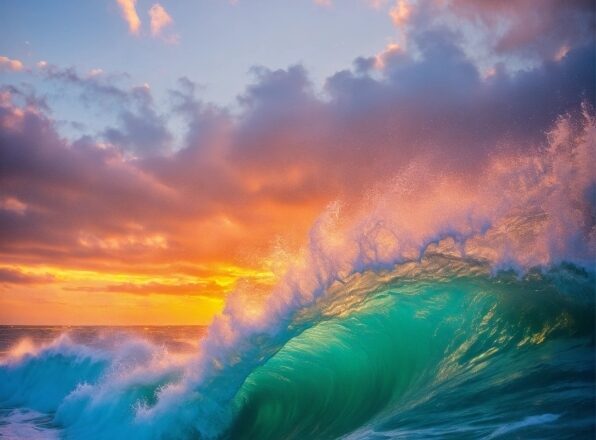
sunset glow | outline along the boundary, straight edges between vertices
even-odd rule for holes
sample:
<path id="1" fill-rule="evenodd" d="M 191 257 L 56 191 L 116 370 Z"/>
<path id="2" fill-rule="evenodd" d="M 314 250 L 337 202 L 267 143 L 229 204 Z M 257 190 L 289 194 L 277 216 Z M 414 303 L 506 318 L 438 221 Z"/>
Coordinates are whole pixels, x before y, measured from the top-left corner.
<path id="1" fill-rule="evenodd" d="M 10 440 L 478 440 L 496 439 L 593 440 L 596 435 L 596 11 L 594 0 L 60 0 L 0 1 L 0 438 Z"/>
<path id="2" fill-rule="evenodd" d="M 357 215 L 386 187 L 415 174 L 441 175 L 442 190 L 434 199 L 423 184 L 413 198 L 426 193 L 414 222 L 420 232 L 431 228 L 432 215 L 464 206 L 479 195 L 461 191 L 496 165 L 496 152 L 507 166 L 521 153 L 542 148 L 545 134 L 565 112 L 579 112 L 594 89 L 589 64 L 591 18 L 580 19 L 575 7 L 546 2 L 544 14 L 537 18 L 526 0 L 512 7 L 496 2 L 442 1 L 304 2 L 285 9 L 239 1 L 198 6 L 117 0 L 100 5 L 63 4 L 41 21 L 39 13 L 10 1 L 2 7 L 1 82 L 0 102 L 2 243 L 0 247 L 0 322 L 7 324 L 207 324 L 223 308 L 225 297 L 241 283 L 249 283 L 257 289 L 270 289 L 306 243 L 312 224 L 330 204 L 339 203 L 345 216 Z M 224 32 L 209 39 L 196 21 L 205 18 L 243 34 L 242 42 Z M 274 8 L 280 20 L 252 33 L 249 22 L 261 19 L 267 9 Z M 51 44 L 43 36 L 72 25 L 83 38 L 72 40 L 58 33 Z M 557 25 L 560 14 L 579 20 L 574 29 Z M 371 32 L 352 34 L 355 19 L 364 19 Z M 314 22 L 317 45 L 299 39 Z M 478 215 L 488 215 L 493 206 L 486 199 L 477 206 Z M 89 13 L 94 23 L 81 24 Z"/>

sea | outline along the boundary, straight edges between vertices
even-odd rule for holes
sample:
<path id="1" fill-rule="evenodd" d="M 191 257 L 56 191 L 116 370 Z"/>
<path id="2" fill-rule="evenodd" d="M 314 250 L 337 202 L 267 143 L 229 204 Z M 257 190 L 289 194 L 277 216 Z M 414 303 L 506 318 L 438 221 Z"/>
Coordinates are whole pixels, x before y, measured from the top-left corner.
<path id="1" fill-rule="evenodd" d="M 206 327 L 0 327 L 0 439 L 80 439 L 422 439 L 594 439 L 596 424 L 594 275 L 570 264 L 520 276 L 512 272 L 492 273 L 465 262 L 433 256 L 422 271 L 404 267 L 356 274 L 285 326 L 284 343 L 263 334 L 251 341 L 252 347 L 225 360 L 212 358 L 207 375 L 200 351 L 213 350 L 206 344 Z"/>

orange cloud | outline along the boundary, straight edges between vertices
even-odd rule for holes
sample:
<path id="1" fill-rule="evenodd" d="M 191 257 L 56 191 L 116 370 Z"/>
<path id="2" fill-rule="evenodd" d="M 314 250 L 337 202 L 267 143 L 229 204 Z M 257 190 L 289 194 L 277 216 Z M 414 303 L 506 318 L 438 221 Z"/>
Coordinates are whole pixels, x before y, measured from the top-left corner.
<path id="1" fill-rule="evenodd" d="M 395 43 L 389 43 L 384 50 L 375 56 L 374 68 L 381 70 L 385 68 L 387 60 L 391 57 L 403 52 L 403 50 L 399 44 Z"/>
<path id="2" fill-rule="evenodd" d="M 136 4 L 137 0 L 116 0 L 121 10 L 122 15 L 128 25 L 129 31 L 133 34 L 138 34 L 140 30 L 141 25 L 141 21 L 136 10 Z"/>
<path id="3" fill-rule="evenodd" d="M 172 18 L 165 9 L 164 7 L 157 3 L 149 9 L 150 23 L 151 33 L 153 36 L 157 36 L 161 35 L 162 31 L 165 27 L 170 26 L 173 22 Z"/>
<path id="4" fill-rule="evenodd" d="M 395 26 L 401 26 L 406 24 L 412 13 L 412 6 L 405 0 L 396 0 L 394 6 L 390 9 L 389 14 Z"/>
<path id="5" fill-rule="evenodd" d="M 110 264 L 104 268 L 98 261 L 93 268 L 84 269 L 73 267 L 72 263 L 56 261 L 55 265 L 31 264 L 0 266 L 0 322 L 17 324 L 32 323 L 52 323 L 72 325 L 101 323 L 122 324 L 143 324 L 149 322 L 156 324 L 207 324 L 215 313 L 219 312 L 223 306 L 225 295 L 241 280 L 252 283 L 256 286 L 270 286 L 275 277 L 270 271 L 203 261 L 202 265 L 182 264 L 170 264 L 166 261 L 155 264 L 146 264 L 144 268 L 137 268 L 123 264 Z M 30 307 L 34 303 L 44 307 Z"/>
<path id="6" fill-rule="evenodd" d="M 5 56 L 0 56 L 0 71 L 11 71 L 15 72 L 23 70 L 24 66 L 22 62 L 20 60 L 16 59 L 12 59 Z"/>

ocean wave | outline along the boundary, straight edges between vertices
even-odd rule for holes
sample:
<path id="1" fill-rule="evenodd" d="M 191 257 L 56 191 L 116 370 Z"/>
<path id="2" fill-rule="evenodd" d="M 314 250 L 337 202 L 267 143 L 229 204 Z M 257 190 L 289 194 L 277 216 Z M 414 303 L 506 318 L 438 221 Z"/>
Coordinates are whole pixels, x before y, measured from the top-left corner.
<path id="1" fill-rule="evenodd" d="M 264 298 L 241 286 L 229 296 L 223 313 L 216 317 L 193 355 L 175 355 L 146 341 L 131 338 L 112 347 L 94 348 L 72 342 L 65 335 L 47 346 L 16 349 L 0 365 L 0 400 L 4 406 L 21 406 L 51 414 L 54 425 L 68 438 L 94 439 L 109 438 L 327 438 L 364 433 L 361 438 L 383 438 L 386 433 L 425 432 L 427 437 L 479 438 L 496 434 L 514 417 L 525 419 L 514 407 L 517 402 L 535 406 L 536 415 L 565 413 L 534 402 L 531 391 L 545 393 L 573 377 L 562 395 L 553 394 L 578 414 L 576 434 L 594 430 L 583 414 L 594 407 L 593 349 L 594 341 L 594 257 L 596 253 L 596 183 L 591 159 L 595 154 L 595 121 L 585 108 L 582 120 L 561 117 L 549 135 L 549 145 L 525 156 L 495 157 L 473 182 L 448 178 L 417 162 L 395 180 L 376 188 L 358 210 L 332 203 L 314 224 L 305 247 L 287 263 L 277 285 Z M 530 385 L 522 395 L 515 388 L 523 383 Z"/>

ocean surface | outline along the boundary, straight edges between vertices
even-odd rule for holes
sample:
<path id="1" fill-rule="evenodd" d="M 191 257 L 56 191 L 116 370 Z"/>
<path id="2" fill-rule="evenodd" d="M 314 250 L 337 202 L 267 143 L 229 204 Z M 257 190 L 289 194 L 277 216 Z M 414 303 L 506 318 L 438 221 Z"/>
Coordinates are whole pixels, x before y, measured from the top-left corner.
<path id="1" fill-rule="evenodd" d="M 0 365 L 2 381 L 7 380 L 0 387 L 3 392 L 0 398 L 0 438 L 16 440 L 57 439 L 63 438 L 66 434 L 54 420 L 54 411 L 39 412 L 40 408 L 48 408 L 43 404 L 53 397 L 46 393 L 59 392 L 61 396 L 71 385 L 73 389 L 86 382 L 80 381 L 76 371 L 72 377 L 63 377 L 83 359 L 70 349 L 82 349 L 85 354 L 103 354 L 114 353 L 122 342 L 137 340 L 142 344 L 149 344 L 154 349 L 172 353 L 189 353 L 197 349 L 199 339 L 205 332 L 206 327 L 201 326 L 30 326 L 0 326 L 0 357 L 3 361 Z M 44 352 L 48 364 L 41 363 L 23 376 L 11 377 L 10 370 L 15 358 L 33 363 L 33 357 Z M 42 375 L 37 379 L 46 382 L 37 390 L 27 390 L 27 381 L 33 380 L 33 375 Z M 22 405 L 18 402 L 31 392 L 31 405 Z M 59 390 L 52 385 L 58 382 L 64 383 L 66 388 Z M 71 362 L 75 365 L 66 365 L 63 371 L 61 364 Z M 21 384 L 7 383 L 15 380 L 22 380 Z M 90 438 L 104 438 L 101 433 Z M 46 365 L 48 377 L 43 378 Z M 4 394 L 8 389 L 12 396 Z M 87 377 L 83 371 L 81 377 Z M 89 438 L 83 435 L 79 438 Z"/>
<path id="2" fill-rule="evenodd" d="M 4 360 L 0 372 L 0 437 L 8 439 L 226 438 L 235 439 L 593 439 L 596 431 L 594 275 L 572 265 L 563 265 L 544 272 L 532 272 L 523 277 L 507 271 L 495 275 L 487 272 L 485 267 L 443 257 L 432 257 L 419 264 L 357 274 L 335 287 L 315 306 L 304 309 L 289 326 L 292 335 L 279 349 L 252 353 L 268 357 L 252 370 L 241 369 L 240 387 L 224 373 L 197 387 L 193 395 L 184 393 L 172 399 L 162 396 L 165 387 L 182 383 L 206 329 L 201 327 L 0 327 L 0 349 Z M 214 408 L 223 397 L 228 403 L 227 414 L 204 420 L 196 408 Z M 153 414 L 159 398 L 167 403 Z M 271 341 L 263 341 L 261 348 L 271 345 Z"/>

